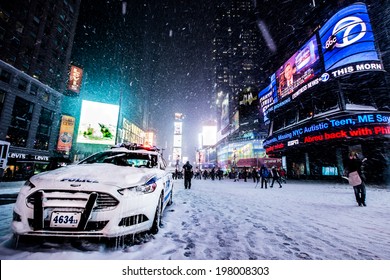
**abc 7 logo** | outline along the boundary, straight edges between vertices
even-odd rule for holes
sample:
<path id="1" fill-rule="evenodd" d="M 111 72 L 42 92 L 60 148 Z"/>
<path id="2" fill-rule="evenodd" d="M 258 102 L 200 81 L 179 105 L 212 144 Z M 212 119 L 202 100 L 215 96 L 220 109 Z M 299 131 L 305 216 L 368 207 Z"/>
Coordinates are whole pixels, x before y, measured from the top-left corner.
<path id="1" fill-rule="evenodd" d="M 366 33 L 367 29 L 366 25 L 360 17 L 351 16 L 342 19 L 335 25 L 332 34 L 326 42 L 325 47 L 327 49 L 332 49 L 336 47 L 338 48 L 342 48 L 352 44 L 363 38 Z M 338 34 L 342 34 L 341 38 L 339 43 L 336 36 Z M 360 26 L 360 32 L 356 32 L 356 28 L 356 27 Z M 353 32 L 354 28 L 355 31 Z"/>

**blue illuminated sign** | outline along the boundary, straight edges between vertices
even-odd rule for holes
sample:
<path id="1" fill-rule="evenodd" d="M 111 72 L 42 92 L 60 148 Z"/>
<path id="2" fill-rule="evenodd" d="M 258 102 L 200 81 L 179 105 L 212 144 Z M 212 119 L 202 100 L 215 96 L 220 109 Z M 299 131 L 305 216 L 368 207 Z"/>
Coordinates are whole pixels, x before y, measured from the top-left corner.
<path id="1" fill-rule="evenodd" d="M 374 43 L 374 38 L 366 6 L 363 4 L 355 4 L 343 9 L 333 16 L 319 31 L 323 54 L 324 57 L 325 69 L 327 71 L 348 65 L 353 63 L 367 61 L 379 61 L 378 55 Z"/>

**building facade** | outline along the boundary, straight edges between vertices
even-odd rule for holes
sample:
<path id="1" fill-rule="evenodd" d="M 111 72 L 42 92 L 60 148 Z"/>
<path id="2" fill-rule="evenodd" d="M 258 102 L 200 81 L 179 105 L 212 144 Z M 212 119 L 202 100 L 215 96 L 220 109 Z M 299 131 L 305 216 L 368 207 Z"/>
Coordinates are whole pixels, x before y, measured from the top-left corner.
<path id="1" fill-rule="evenodd" d="M 58 1 L 41 0 L 27 1 L 15 0 L 17 1 L 2 1 L 0 7 L 0 139 L 10 142 L 8 165 L 8 179 L 24 179 L 47 168 L 55 155 L 60 121 L 62 96 L 66 86 L 70 56 L 72 47 L 80 0 Z"/>
<path id="2" fill-rule="evenodd" d="M 259 46 L 261 42 L 261 34 L 256 17 L 257 1 L 232 0 L 230 1 L 222 1 L 217 4 L 213 45 L 214 46 L 213 55 L 216 107 L 216 114 L 218 135 L 215 149 L 216 161 L 221 167 L 229 169 L 239 160 L 246 160 L 250 166 L 256 161 L 260 154 L 265 154 L 260 138 L 264 137 L 266 130 L 265 126 L 259 122 L 258 105 L 258 86 L 264 74 L 261 68 L 261 59 Z M 256 141 L 253 150 L 247 153 L 243 153 L 233 160 L 233 147 L 246 146 L 248 141 Z"/>
<path id="3" fill-rule="evenodd" d="M 388 13 L 381 11 L 382 8 L 389 9 L 388 5 L 381 6 L 381 1 L 338 1 L 334 6 L 318 1 L 317 6 L 307 6 L 314 16 L 304 16 L 300 19 L 293 18 L 286 22 L 299 31 L 292 33 L 296 38 L 279 59 L 273 54 L 279 68 L 270 68 L 269 78 L 259 94 L 262 113 L 269 128 L 268 138 L 263 142 L 268 155 L 282 158 L 289 175 L 295 178 L 338 178 L 346 172 L 344 162 L 350 151 L 357 151 L 362 158 L 368 158 L 364 165 L 364 174 L 368 183 L 389 184 L 390 175 L 389 137 L 390 133 L 389 118 L 389 62 L 388 48 L 389 38 L 389 27 L 383 24 L 389 21 Z M 291 85 L 287 82 L 290 78 L 294 81 Z M 286 27 L 280 26 L 279 34 Z M 304 7 L 296 7 L 298 11 Z"/>

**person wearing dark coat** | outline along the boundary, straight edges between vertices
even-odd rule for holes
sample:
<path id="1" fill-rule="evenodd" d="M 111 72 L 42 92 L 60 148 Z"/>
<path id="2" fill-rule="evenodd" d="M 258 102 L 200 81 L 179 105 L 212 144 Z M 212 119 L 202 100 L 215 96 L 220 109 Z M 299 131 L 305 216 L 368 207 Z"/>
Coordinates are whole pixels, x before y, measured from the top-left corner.
<path id="1" fill-rule="evenodd" d="M 367 159 L 365 158 L 362 160 L 358 158 L 358 154 L 356 152 L 352 151 L 351 151 L 349 155 L 349 157 L 346 162 L 346 167 L 348 176 L 353 172 L 357 171 L 359 175 L 361 183 L 359 184 L 353 185 L 354 190 L 355 198 L 359 206 L 366 206 L 366 190 L 365 185 L 363 181 L 362 170 L 361 172 L 362 163 Z"/>
<path id="2" fill-rule="evenodd" d="M 271 171 L 272 175 L 272 181 L 270 187 L 270 188 L 274 188 L 273 187 L 275 180 L 279 185 L 281 189 L 282 187 L 280 179 L 280 176 L 278 171 L 276 167 L 277 166 L 273 166 Z"/>
<path id="3" fill-rule="evenodd" d="M 262 165 L 260 169 L 261 184 L 261 188 L 265 187 L 266 190 L 267 188 L 268 180 L 270 173 L 269 175 L 269 171 L 268 168 L 264 165 Z"/>
<path id="4" fill-rule="evenodd" d="M 192 165 L 191 165 L 188 160 L 184 166 L 183 164 L 184 176 L 184 183 L 185 189 L 190 189 L 191 187 L 191 180 L 193 176 L 193 174 Z"/>

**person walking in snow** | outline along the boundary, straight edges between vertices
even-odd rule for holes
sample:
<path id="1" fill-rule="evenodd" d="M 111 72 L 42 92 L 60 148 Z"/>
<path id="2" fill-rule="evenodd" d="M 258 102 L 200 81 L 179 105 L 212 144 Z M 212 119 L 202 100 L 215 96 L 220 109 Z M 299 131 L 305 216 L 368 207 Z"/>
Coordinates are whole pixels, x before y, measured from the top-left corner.
<path id="1" fill-rule="evenodd" d="M 263 164 L 260 169 L 261 184 L 261 188 L 265 187 L 266 190 L 267 188 L 268 181 L 270 174 L 270 173 L 267 167 Z"/>
<path id="2" fill-rule="evenodd" d="M 349 155 L 349 157 L 346 162 L 346 169 L 348 176 L 348 180 L 350 185 L 353 186 L 354 190 L 355 198 L 359 206 L 366 206 L 366 190 L 361 170 L 362 164 L 367 159 L 365 158 L 361 160 L 359 158 L 357 153 L 353 151 L 351 151 Z"/>
<path id="3" fill-rule="evenodd" d="M 270 188 L 274 188 L 273 187 L 275 180 L 279 185 L 281 189 L 282 187 L 280 179 L 280 176 L 278 171 L 276 167 L 277 166 L 273 166 L 271 171 L 272 175 L 272 181 L 270 187 Z"/>
<path id="4" fill-rule="evenodd" d="M 193 174 L 192 165 L 191 165 L 188 160 L 184 166 L 183 164 L 184 176 L 184 183 L 185 189 L 190 189 L 191 187 L 191 180 L 193 176 Z"/>

